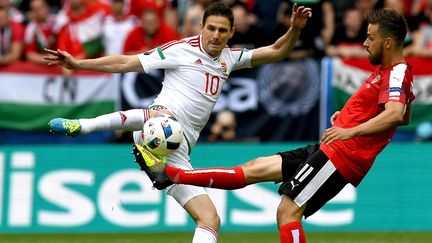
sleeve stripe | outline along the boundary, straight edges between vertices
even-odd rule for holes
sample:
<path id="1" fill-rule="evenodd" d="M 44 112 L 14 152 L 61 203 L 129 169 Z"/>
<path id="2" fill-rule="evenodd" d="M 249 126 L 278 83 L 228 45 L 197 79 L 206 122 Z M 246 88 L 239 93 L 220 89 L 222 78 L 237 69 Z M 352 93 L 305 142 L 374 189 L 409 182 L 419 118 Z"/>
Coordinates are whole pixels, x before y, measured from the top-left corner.
<path id="1" fill-rule="evenodd" d="M 160 46 L 158 47 L 156 48 L 158 49 L 156 49 L 162 61 L 163 60 L 165 59 L 165 57 Z"/>
<path id="2" fill-rule="evenodd" d="M 244 47 L 241 51 L 241 53 L 237 61 L 238 63 L 240 61 L 242 56 L 244 52 Z"/>
<path id="3" fill-rule="evenodd" d="M 390 71 L 389 87 L 392 88 L 394 87 L 401 88 L 405 77 L 405 72 L 407 68 L 407 65 L 405 64 L 400 64 L 396 66 L 395 66 L 391 72 Z"/>

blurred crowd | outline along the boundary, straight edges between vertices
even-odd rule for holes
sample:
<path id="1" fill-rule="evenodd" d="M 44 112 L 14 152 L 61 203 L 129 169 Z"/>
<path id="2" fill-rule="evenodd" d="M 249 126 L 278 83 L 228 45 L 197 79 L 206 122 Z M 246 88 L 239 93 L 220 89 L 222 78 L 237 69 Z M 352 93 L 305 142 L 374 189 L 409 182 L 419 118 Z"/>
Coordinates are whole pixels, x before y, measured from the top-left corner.
<path id="1" fill-rule="evenodd" d="M 210 0 L 32 0 L 28 1 L 18 0 L 0 0 L 0 66 L 24 59 L 36 63 L 44 63 L 42 56 L 45 48 L 60 48 L 78 57 L 87 58 L 115 54 L 133 54 L 145 51 L 172 40 L 198 34 L 204 9 L 214 1 Z M 255 48 L 271 43 L 290 27 L 290 7 L 293 2 L 313 8 L 313 15 L 290 58 L 320 57 L 324 56 L 359 57 L 367 55 L 362 48 L 362 43 L 366 37 L 365 15 L 374 8 L 392 8 L 405 15 L 409 25 L 410 33 L 406 41 L 406 55 L 428 57 L 432 56 L 432 0 L 300 0 L 296 1 L 284 0 L 223 0 L 234 9 L 236 33 L 228 44 L 233 47 Z"/>

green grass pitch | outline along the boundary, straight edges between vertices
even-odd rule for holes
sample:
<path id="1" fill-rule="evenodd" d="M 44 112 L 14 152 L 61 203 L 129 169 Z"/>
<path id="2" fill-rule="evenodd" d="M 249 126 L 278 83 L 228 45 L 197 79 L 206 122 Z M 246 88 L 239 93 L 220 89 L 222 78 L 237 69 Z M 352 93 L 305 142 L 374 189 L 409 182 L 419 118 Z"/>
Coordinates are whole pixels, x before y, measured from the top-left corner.
<path id="1" fill-rule="evenodd" d="M 126 234 L 122 233 L 104 234 L 0 234 L 0 242 L 27 243 L 191 243 L 192 232 L 186 233 L 136 233 Z M 306 233 L 308 243 L 428 243 L 432 242 L 432 232 L 388 232 L 346 233 L 320 233 Z M 219 239 L 218 243 L 279 243 L 278 233 L 274 232 L 269 233 L 222 233 Z"/>

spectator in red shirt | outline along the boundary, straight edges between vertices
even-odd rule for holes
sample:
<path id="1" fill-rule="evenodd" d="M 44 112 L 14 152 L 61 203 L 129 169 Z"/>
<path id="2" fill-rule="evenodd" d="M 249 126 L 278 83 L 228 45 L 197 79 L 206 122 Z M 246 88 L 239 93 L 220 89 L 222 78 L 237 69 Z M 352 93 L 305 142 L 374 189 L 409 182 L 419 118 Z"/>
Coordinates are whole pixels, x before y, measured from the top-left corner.
<path id="1" fill-rule="evenodd" d="M 103 24 L 103 29 L 102 31 L 104 48 L 105 50 L 105 55 L 109 55 L 122 54 L 124 46 L 125 41 L 128 34 L 137 24 L 137 20 L 135 16 L 131 15 L 126 15 L 125 11 L 125 7 L 124 0 L 113 0 L 111 6 L 111 14 L 106 17 Z"/>
<path id="2" fill-rule="evenodd" d="M 408 125 L 411 117 L 411 103 L 415 98 L 412 91 L 413 78 L 411 67 L 405 60 L 403 54 L 403 45 L 407 30 L 406 23 L 402 15 L 393 10 L 386 9 L 372 10 L 368 16 L 367 37 L 363 44 L 369 54 L 369 62 L 378 67 L 349 100 L 340 112 L 335 112 L 331 119 L 332 127 L 327 129 L 324 133 L 319 144 L 307 146 L 303 148 L 278 153 L 272 156 L 258 158 L 240 166 L 232 168 L 205 168 L 193 170 L 184 170 L 166 164 L 165 174 L 160 173 L 154 176 L 155 180 L 168 186 L 170 181 L 177 184 L 186 184 L 224 189 L 238 189 L 251 184 L 267 181 L 283 182 L 279 189 L 282 199 L 277 211 L 277 219 L 281 243 L 305 243 L 306 239 L 301 222 L 303 216 L 308 217 L 316 212 L 328 201 L 338 194 L 348 183 L 357 186 L 367 174 L 378 155 L 390 141 L 398 125 Z"/>
<path id="3" fill-rule="evenodd" d="M 125 1 L 127 8 L 128 14 L 136 16 L 138 18 L 140 18 L 143 11 L 150 8 L 155 10 L 159 16 L 161 20 L 162 20 L 168 25 L 172 28 L 177 28 L 178 22 L 178 18 L 176 9 L 172 6 L 171 1 L 165 0 L 127 0 Z"/>
<path id="4" fill-rule="evenodd" d="M 94 58 L 103 55 L 102 30 L 104 19 L 108 13 L 105 7 L 96 1 L 75 0 L 71 0 L 68 2 L 64 2 L 63 11 L 57 15 L 56 25 L 57 25 L 55 29 L 59 31 L 57 39 L 57 47 L 61 49 L 66 50 L 70 53 L 81 59 L 88 58 Z M 73 75 L 72 70 L 61 68 L 65 77 L 70 77 Z"/>
<path id="5" fill-rule="evenodd" d="M 67 4 L 65 4 L 63 12 L 57 16 L 57 25 L 62 25 L 55 28 L 59 30 L 57 41 L 58 48 L 65 50 L 74 55 L 80 58 L 93 58 L 101 55 L 103 51 L 102 36 L 102 26 L 104 18 L 107 14 L 106 9 L 101 7 L 101 5 L 94 3 L 89 3 L 83 0 L 72 0 Z"/>
<path id="6" fill-rule="evenodd" d="M 13 63 L 20 59 L 21 55 L 22 55 L 23 47 L 24 29 L 22 25 L 18 23 L 11 20 L 9 15 L 8 9 L 4 8 L 0 8 L 0 65 L 5 65 Z"/>
<path id="7" fill-rule="evenodd" d="M 125 54 L 138 54 L 170 41 L 178 39 L 179 37 L 176 31 L 162 21 L 157 13 L 154 9 L 149 8 L 149 9 L 144 10 L 141 16 L 141 22 L 140 26 L 135 27 L 128 35 L 125 42 L 124 51 Z"/>
<path id="8" fill-rule="evenodd" d="M 23 23 L 25 19 L 25 18 L 21 11 L 15 7 L 14 3 L 10 0 L 0 0 L 0 8 L 6 8 L 9 13 L 9 17 L 13 22 L 18 23 Z"/>
<path id="9" fill-rule="evenodd" d="M 46 60 L 43 59 L 44 53 L 44 48 L 54 49 L 56 40 L 53 31 L 52 32 L 55 22 L 55 15 L 50 14 L 50 10 L 48 5 L 45 0 L 32 0 L 30 4 L 30 11 L 31 21 L 27 25 L 25 31 L 25 36 L 24 40 L 25 46 L 24 50 L 26 59 L 31 62 L 42 64 L 46 64 Z"/>

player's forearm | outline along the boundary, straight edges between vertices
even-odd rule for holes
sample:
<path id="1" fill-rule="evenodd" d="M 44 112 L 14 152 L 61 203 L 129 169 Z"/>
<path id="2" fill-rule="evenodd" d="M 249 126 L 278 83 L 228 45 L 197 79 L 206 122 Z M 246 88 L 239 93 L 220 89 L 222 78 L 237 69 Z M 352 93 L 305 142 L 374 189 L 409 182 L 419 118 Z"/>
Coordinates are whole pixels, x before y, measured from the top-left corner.
<path id="1" fill-rule="evenodd" d="M 287 32 L 276 41 L 272 46 L 275 51 L 274 61 L 278 61 L 282 60 L 288 56 L 291 52 L 295 45 L 295 44 L 299 37 L 302 29 L 298 29 L 290 28 Z"/>
<path id="2" fill-rule="evenodd" d="M 132 60 L 135 57 L 124 55 L 115 55 L 111 56 L 107 56 L 99 58 L 93 59 L 88 59 L 78 60 L 74 69 L 90 70 L 103 72 L 120 73 L 136 71 L 141 71 L 142 69 L 139 64 L 138 57 L 136 57 L 136 62 Z"/>
<path id="3" fill-rule="evenodd" d="M 410 121 L 411 121 L 412 113 L 412 105 L 410 102 L 406 107 L 406 108 L 401 125 L 409 125 Z"/>
<path id="4" fill-rule="evenodd" d="M 391 110 L 385 110 L 377 116 L 364 123 L 352 128 L 351 129 L 354 136 L 361 136 L 368 135 L 385 131 L 393 127 L 403 124 L 403 118 L 398 112 Z"/>

